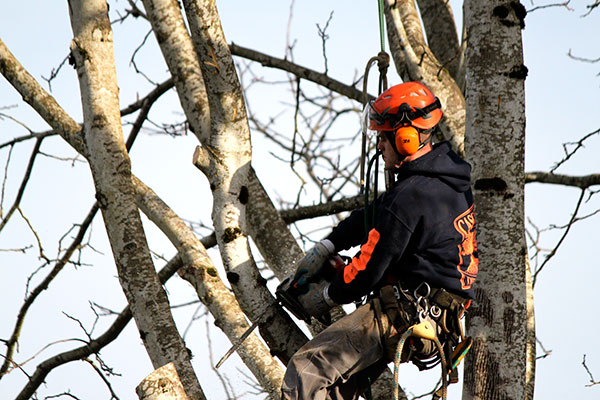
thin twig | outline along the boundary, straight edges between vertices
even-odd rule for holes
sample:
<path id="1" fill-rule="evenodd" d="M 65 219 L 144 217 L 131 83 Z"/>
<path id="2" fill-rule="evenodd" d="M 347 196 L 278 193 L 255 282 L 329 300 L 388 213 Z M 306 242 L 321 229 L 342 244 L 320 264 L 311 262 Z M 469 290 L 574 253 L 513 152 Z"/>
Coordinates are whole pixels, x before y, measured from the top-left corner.
<path id="1" fill-rule="evenodd" d="M 57 76 L 64 64 L 68 61 L 72 54 L 68 54 L 61 62 L 57 68 L 55 70 L 54 68 L 51 70 L 50 77 L 46 78 L 42 76 L 42 79 L 46 81 L 48 84 L 48 88 L 50 93 L 52 93 L 51 83 Z"/>
<path id="2" fill-rule="evenodd" d="M 146 80 L 152 84 L 157 85 L 154 81 L 153 81 L 144 73 L 139 69 L 135 61 L 135 58 L 137 54 L 145 44 L 147 39 L 148 39 L 153 32 L 151 28 L 146 34 L 140 45 L 135 49 L 133 53 L 130 61 L 130 65 L 133 65 L 135 72 L 143 76 Z"/>
<path id="3" fill-rule="evenodd" d="M 6 162 L 4 170 L 4 174 L 1 191 L 0 194 L 0 219 L 4 218 L 3 217 L 3 208 L 5 192 L 7 179 L 8 177 L 8 170 L 10 163 L 11 158 L 13 149 L 14 149 L 14 145 L 10 145 L 10 148 L 8 153 Z"/>
<path id="4" fill-rule="evenodd" d="M 82 359 L 98 352 L 104 347 L 115 340 L 132 318 L 131 311 L 127 305 L 108 329 L 104 333 L 85 345 L 75 349 L 58 354 L 44 361 L 37 366 L 35 372 L 31 376 L 28 382 L 15 399 L 16 400 L 29 400 L 35 392 L 44 381 L 49 372 L 58 367 L 69 362 Z M 183 265 L 179 256 L 175 256 L 158 274 L 160 281 L 164 284 Z"/>
<path id="5" fill-rule="evenodd" d="M 587 373 L 590 378 L 590 382 L 592 383 L 586 385 L 586 387 L 589 387 L 600 384 L 600 381 L 596 381 L 593 377 L 593 376 L 586 363 L 586 356 L 584 353 L 583 357 L 582 364 Z"/>
<path id="6" fill-rule="evenodd" d="M 324 62 L 324 74 L 327 75 L 328 73 L 328 62 L 326 50 L 326 43 L 329 38 L 329 36 L 326 32 L 333 17 L 333 10 L 332 10 L 326 23 L 324 28 L 321 28 L 319 24 L 316 24 L 318 31 L 319 37 L 321 38 L 322 44 L 322 51 Z"/>
<path id="7" fill-rule="evenodd" d="M 30 229 L 37 241 L 39 249 L 39 258 L 44 260 L 46 263 L 50 263 L 51 261 L 44 253 L 44 251 L 42 243 L 40 238 L 37 232 L 30 221 L 29 220 L 24 214 L 20 207 L 16 207 L 17 210 Z"/>
<path id="8" fill-rule="evenodd" d="M 547 357 L 551 355 L 552 351 L 553 350 L 546 350 L 541 341 L 536 337 L 536 342 L 538 343 L 542 350 L 544 354 L 541 355 L 536 357 L 536 359 L 542 359 Z"/>
<path id="9" fill-rule="evenodd" d="M 550 8 L 555 7 L 563 7 L 570 11 L 574 11 L 574 9 L 573 9 L 568 6 L 570 2 L 570 0 L 567 1 L 562 3 L 559 3 L 549 4 L 545 5 L 537 6 L 531 9 L 527 10 L 527 13 L 531 13 L 540 9 Z"/>
<path id="10" fill-rule="evenodd" d="M 39 153 L 41 145 L 43 138 L 38 138 L 33 149 L 25 172 L 20 186 L 16 196 L 13 204 L 9 210 L 4 218 L 0 222 L 0 232 L 4 228 L 10 219 L 13 213 L 17 210 L 21 212 L 19 207 L 32 172 L 33 168 L 36 158 Z M 25 217 L 23 218 L 29 223 Z M 39 238 L 36 233 L 38 240 L 39 243 Z M 3 196 L 4 194 L 4 188 L 3 190 Z M 41 243 L 40 246 L 41 249 Z"/>
<path id="11" fill-rule="evenodd" d="M 26 298 L 18 313 L 13 331 L 10 338 L 7 343 L 7 349 L 5 361 L 0 369 L 0 379 L 5 371 L 7 371 L 10 363 L 12 363 L 12 357 L 20 335 L 21 330 L 26 314 L 33 303 L 42 292 L 47 289 L 53 280 L 63 268 L 72 255 L 78 248 L 83 239 L 86 231 L 91 223 L 99 208 L 96 203 L 88 213 L 87 217 L 80 226 L 79 232 L 65 253 L 46 277 Z"/>
<path id="12" fill-rule="evenodd" d="M 562 236 L 557 243 L 554 248 L 546 257 L 541 266 L 537 269 L 533 275 L 532 284 L 534 288 L 537 281 L 538 276 L 541 272 L 545 266 L 553 256 L 557 253 L 558 249 L 568 234 L 576 218 L 581 205 L 585 194 L 585 190 L 582 190 L 574 211 L 572 216 Z"/>
<path id="13" fill-rule="evenodd" d="M 86 358 L 83 360 L 92 366 L 92 367 L 105 384 L 109 390 L 111 395 L 111 399 L 119 400 L 119 398 L 112 387 L 111 383 L 110 382 L 107 377 L 105 377 L 101 370 L 93 361 L 88 358 Z"/>
<path id="14" fill-rule="evenodd" d="M 600 128 L 594 131 L 587 134 L 577 142 L 571 142 L 563 143 L 563 149 L 565 154 L 565 158 L 558 162 L 551 168 L 550 173 L 552 173 L 559 167 L 567 161 L 580 149 L 584 147 L 584 142 L 591 137 L 600 133 Z M 567 145 L 575 145 L 574 150 L 568 151 Z"/>

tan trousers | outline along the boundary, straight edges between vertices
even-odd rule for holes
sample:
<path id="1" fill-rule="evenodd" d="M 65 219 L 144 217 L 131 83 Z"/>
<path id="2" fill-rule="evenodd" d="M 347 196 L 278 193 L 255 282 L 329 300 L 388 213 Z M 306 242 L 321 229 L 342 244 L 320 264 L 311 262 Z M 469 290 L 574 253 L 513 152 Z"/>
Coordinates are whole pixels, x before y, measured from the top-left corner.
<path id="1" fill-rule="evenodd" d="M 392 326 L 386 314 L 382 313 L 379 299 L 375 298 L 327 328 L 298 350 L 288 364 L 282 387 L 282 400 L 342 400 L 357 399 L 368 386 L 369 378 L 373 381 L 381 374 L 393 357 L 399 337 L 397 330 Z"/>

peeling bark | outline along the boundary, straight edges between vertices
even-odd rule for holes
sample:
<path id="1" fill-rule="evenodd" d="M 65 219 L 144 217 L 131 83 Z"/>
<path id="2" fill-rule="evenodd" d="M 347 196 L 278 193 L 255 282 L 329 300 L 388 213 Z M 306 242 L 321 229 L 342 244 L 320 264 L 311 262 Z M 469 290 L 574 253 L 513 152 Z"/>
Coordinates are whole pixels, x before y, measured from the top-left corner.
<path id="1" fill-rule="evenodd" d="M 135 201 L 130 162 L 123 138 L 120 117 L 117 85 L 112 42 L 112 31 L 108 17 L 107 3 L 101 0 L 77 1 L 71 0 L 69 6 L 74 37 L 71 48 L 79 78 L 83 106 L 85 139 L 89 153 L 88 159 L 96 188 L 96 196 L 101 210 L 123 290 L 126 296 L 141 337 L 153 364 L 156 368 L 173 361 L 190 399 L 203 399 L 204 395 L 193 370 L 187 350 L 173 320 L 167 297 L 158 279 L 150 254 Z"/>

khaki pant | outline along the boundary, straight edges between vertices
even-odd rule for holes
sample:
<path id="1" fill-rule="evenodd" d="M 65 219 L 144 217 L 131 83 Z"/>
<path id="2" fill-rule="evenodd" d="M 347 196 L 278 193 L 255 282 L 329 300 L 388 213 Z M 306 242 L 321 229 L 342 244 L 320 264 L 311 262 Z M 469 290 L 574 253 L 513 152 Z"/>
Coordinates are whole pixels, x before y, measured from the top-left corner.
<path id="1" fill-rule="evenodd" d="M 381 312 L 381 303 L 377 297 L 327 328 L 298 350 L 288 364 L 282 387 L 282 400 L 289 400 L 342 400 L 357 399 L 367 387 L 369 380 L 374 381 L 393 358 L 400 335 L 390 322 L 386 314 Z"/>

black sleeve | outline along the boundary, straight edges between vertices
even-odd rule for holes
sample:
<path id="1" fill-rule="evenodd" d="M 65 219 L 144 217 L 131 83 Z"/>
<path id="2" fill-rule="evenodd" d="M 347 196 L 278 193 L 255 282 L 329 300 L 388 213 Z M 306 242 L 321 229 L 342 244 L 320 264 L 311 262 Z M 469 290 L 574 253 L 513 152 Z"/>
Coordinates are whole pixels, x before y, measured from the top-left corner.
<path id="1" fill-rule="evenodd" d="M 400 218 L 388 209 L 384 209 L 379 213 L 375 227 L 369 231 L 368 237 L 362 245 L 360 251 L 344 269 L 341 273 L 337 275 L 330 285 L 329 292 L 331 299 L 339 304 L 345 304 L 359 299 L 372 291 L 382 278 L 390 265 L 396 264 L 404 252 L 413 232 L 411 228 Z"/>
<path id="2" fill-rule="evenodd" d="M 346 250 L 359 245 L 363 242 L 367 234 L 366 225 L 371 221 L 365 221 L 365 215 L 372 220 L 373 218 L 374 208 L 377 209 L 377 205 L 381 203 L 380 199 L 376 199 L 378 201 L 370 203 L 366 210 L 364 207 L 354 211 L 346 218 L 339 223 L 325 239 L 328 239 L 334 244 L 336 251 Z"/>

